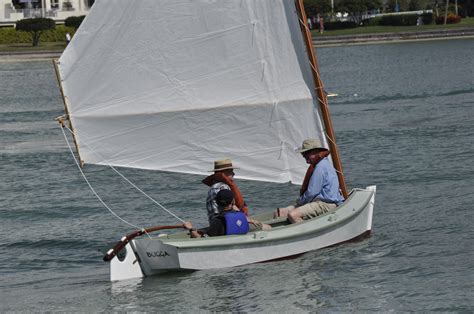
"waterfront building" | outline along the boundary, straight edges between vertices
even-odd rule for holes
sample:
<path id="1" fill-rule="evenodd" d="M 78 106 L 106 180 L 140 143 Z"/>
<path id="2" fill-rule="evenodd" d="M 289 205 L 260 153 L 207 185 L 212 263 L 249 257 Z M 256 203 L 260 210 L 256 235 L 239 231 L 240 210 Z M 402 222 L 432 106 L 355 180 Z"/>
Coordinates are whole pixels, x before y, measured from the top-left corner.
<path id="1" fill-rule="evenodd" d="M 62 22 L 68 17 L 86 15 L 94 1 L 92 0 L 0 0 L 0 25 L 14 25 L 16 21 L 27 18 L 44 17 L 50 18 L 58 22 Z"/>

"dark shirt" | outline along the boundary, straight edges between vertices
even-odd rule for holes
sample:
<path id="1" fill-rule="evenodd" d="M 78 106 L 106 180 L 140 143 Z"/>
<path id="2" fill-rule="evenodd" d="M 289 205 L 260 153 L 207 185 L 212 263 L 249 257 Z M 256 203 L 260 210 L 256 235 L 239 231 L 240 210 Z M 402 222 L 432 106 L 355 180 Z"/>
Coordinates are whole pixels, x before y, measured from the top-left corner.
<path id="1" fill-rule="evenodd" d="M 207 232 L 207 235 L 211 237 L 216 236 L 221 236 L 226 235 L 226 223 L 224 215 L 220 215 L 216 216 L 211 222 Z"/>

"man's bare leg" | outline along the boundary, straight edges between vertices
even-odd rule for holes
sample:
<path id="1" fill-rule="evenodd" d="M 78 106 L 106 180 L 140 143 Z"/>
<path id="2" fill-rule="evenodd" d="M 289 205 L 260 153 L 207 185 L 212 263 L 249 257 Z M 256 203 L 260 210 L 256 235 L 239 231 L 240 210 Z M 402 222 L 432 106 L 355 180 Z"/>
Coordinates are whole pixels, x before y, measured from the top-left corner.
<path id="1" fill-rule="evenodd" d="M 286 207 L 280 208 L 278 208 L 273 214 L 273 218 L 284 217 L 288 217 L 288 213 L 295 208 L 293 205 L 291 205 Z"/>
<path id="2" fill-rule="evenodd" d="M 303 218 L 304 214 L 297 208 L 296 208 L 292 210 L 288 213 L 288 220 L 292 223 L 299 223 L 303 222 Z"/>

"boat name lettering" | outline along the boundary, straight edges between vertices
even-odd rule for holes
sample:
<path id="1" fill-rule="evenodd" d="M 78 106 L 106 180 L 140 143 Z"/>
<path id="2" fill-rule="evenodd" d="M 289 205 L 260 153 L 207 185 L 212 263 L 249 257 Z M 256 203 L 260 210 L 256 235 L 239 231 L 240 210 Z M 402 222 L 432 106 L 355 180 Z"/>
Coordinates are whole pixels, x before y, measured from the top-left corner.
<path id="1" fill-rule="evenodd" d="M 150 257 L 163 257 L 170 256 L 170 254 L 168 252 L 164 251 L 155 251 L 153 252 L 146 252 L 147 256 Z"/>

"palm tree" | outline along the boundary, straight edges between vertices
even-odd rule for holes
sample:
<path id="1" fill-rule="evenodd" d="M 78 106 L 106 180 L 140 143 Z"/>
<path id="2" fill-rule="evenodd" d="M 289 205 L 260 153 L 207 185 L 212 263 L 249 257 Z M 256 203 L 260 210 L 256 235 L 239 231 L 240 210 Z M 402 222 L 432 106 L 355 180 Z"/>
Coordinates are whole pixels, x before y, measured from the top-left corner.
<path id="1" fill-rule="evenodd" d="M 449 0 L 446 0 L 445 12 L 444 25 L 448 24 L 447 23 L 448 9 L 449 4 Z"/>

